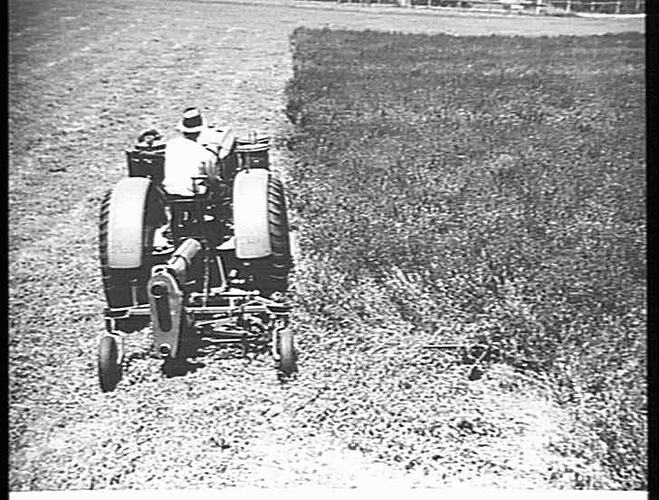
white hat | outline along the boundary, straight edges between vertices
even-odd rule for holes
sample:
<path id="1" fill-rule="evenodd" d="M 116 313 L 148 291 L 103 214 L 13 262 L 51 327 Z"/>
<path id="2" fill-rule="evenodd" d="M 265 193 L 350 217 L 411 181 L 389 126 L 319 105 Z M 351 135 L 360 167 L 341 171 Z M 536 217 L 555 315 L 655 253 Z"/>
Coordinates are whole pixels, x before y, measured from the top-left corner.
<path id="1" fill-rule="evenodd" d="M 179 130 L 184 133 L 191 133 L 200 132 L 204 127 L 204 123 L 203 118 L 201 114 L 197 108 L 192 107 L 186 109 L 183 113 L 183 117 L 181 121 L 178 126 Z"/>

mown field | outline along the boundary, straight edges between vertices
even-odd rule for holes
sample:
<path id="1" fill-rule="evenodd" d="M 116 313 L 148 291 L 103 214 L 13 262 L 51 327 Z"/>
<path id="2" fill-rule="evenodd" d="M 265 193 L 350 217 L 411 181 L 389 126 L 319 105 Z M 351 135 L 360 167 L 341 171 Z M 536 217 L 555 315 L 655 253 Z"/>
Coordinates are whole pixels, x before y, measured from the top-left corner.
<path id="1" fill-rule="evenodd" d="M 644 37 L 638 34 L 550 38 L 433 36 L 299 29 L 293 34 L 294 77 L 287 88 L 287 114 L 297 127 L 288 142 L 295 162 L 289 169 L 291 205 L 298 217 L 301 251 L 309 265 L 297 270 L 298 300 L 310 322 L 356 344 L 369 344 L 371 329 L 394 324 L 409 347 L 431 340 L 481 345 L 453 358 L 467 380 L 487 379 L 490 367 L 505 368 L 530 381 L 543 381 L 555 403 L 570 416 L 561 436 L 550 440 L 549 448 L 565 464 L 575 464 L 569 487 L 645 489 L 647 469 L 646 441 L 645 170 Z M 400 362 L 380 376 L 398 378 L 407 365 Z M 417 462 L 427 467 L 437 456 L 422 454 Z M 421 370 L 424 361 L 413 357 L 407 361 Z M 373 363 L 379 363 L 377 350 L 370 346 Z"/>

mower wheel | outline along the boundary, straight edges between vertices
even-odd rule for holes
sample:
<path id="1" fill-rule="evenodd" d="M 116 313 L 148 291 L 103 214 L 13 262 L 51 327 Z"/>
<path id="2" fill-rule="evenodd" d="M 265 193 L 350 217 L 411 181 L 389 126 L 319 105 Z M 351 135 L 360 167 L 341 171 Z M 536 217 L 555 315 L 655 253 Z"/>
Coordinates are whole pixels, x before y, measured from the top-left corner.
<path id="1" fill-rule="evenodd" d="M 110 392 L 114 390 L 122 377 L 122 360 L 119 355 L 119 350 L 117 341 L 115 336 L 111 335 L 104 335 L 99 343 L 98 360 L 98 374 L 102 392 Z"/>
<path id="2" fill-rule="evenodd" d="M 297 371 L 297 358 L 295 350 L 293 333 L 290 331 L 283 331 L 279 333 L 277 340 L 277 351 L 279 355 L 279 359 L 277 368 L 284 376 L 288 377 Z"/>

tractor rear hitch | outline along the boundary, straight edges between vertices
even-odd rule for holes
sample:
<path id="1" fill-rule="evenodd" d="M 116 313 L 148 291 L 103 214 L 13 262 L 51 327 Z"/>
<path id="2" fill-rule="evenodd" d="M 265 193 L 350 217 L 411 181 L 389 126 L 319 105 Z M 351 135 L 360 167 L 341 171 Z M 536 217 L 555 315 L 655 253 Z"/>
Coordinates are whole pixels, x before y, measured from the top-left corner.
<path id="1" fill-rule="evenodd" d="M 161 344 L 159 347 L 159 354 L 163 357 L 167 357 L 170 355 L 171 351 L 171 346 L 168 344 Z"/>
<path id="2" fill-rule="evenodd" d="M 155 304 L 155 310 L 157 317 L 158 323 L 163 331 L 170 331 L 172 326 L 171 315 L 167 288 L 161 284 L 152 285 L 151 291 Z"/>
<path id="3" fill-rule="evenodd" d="M 152 275 L 148 285 L 149 299 L 154 336 L 154 346 L 161 358 L 176 357 L 185 319 L 187 313 L 184 306 L 186 295 L 183 290 L 194 259 L 203 247 L 196 239 L 188 238 L 180 245 L 166 264 L 157 266 L 152 269 Z"/>

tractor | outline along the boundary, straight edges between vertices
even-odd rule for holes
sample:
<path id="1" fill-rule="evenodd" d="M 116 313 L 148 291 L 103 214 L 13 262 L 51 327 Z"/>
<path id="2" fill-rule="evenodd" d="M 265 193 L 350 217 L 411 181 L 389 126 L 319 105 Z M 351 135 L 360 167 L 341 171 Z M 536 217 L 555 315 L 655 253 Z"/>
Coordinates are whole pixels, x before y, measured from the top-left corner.
<path id="1" fill-rule="evenodd" d="M 191 177 L 192 196 L 171 196 L 162 187 L 165 169 L 166 149 L 153 143 L 137 145 L 125 151 L 129 176 L 118 181 L 102 200 L 99 230 L 100 267 L 107 306 L 104 311 L 105 329 L 98 347 L 98 372 L 101 391 L 113 391 L 122 378 L 125 362 L 123 339 L 150 326 L 153 339 L 151 353 L 167 364 L 191 355 L 185 347 L 190 338 L 201 336 L 211 342 L 235 345 L 272 353 L 280 377 L 288 378 L 298 371 L 293 334 L 288 327 L 292 306 L 287 296 L 288 277 L 293 266 L 284 185 L 271 169 L 269 158 L 269 137 L 250 133 L 248 138 L 237 138 L 229 128 L 217 129 L 222 141 L 215 148 L 219 175 L 212 184 L 207 176 Z"/>

